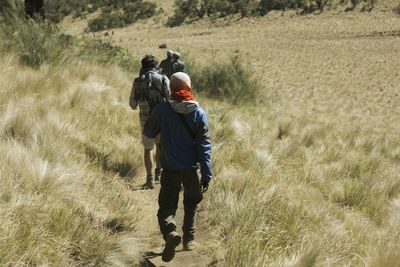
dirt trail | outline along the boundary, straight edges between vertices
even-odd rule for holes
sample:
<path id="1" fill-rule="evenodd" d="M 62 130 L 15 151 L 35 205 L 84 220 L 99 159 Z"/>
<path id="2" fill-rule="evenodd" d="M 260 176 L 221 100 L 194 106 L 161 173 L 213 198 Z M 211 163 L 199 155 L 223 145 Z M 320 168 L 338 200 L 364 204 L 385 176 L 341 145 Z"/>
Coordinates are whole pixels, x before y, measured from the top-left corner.
<path id="1" fill-rule="evenodd" d="M 182 244 L 177 247 L 175 257 L 171 262 L 167 263 L 163 262 L 161 258 L 161 253 L 164 246 L 164 241 L 159 230 L 157 219 L 158 202 L 158 195 L 160 188 L 160 184 L 156 183 L 155 189 L 151 190 L 140 190 L 140 185 L 144 180 L 139 178 L 134 186 L 135 190 L 135 193 L 140 194 L 144 200 L 145 206 L 143 209 L 145 214 L 138 227 L 138 229 L 144 241 L 144 255 L 142 267 L 167 266 L 174 266 L 178 267 L 183 266 L 188 267 L 213 266 L 211 255 L 212 239 L 211 239 L 206 221 L 206 216 L 201 203 L 196 222 L 197 229 L 196 234 L 196 240 L 200 245 L 196 250 L 188 252 L 182 250 Z M 181 191 L 176 220 L 178 233 L 182 234 L 181 228 L 183 220 L 183 204 L 182 202 L 183 196 Z M 139 177 L 144 177 L 143 175 Z"/>

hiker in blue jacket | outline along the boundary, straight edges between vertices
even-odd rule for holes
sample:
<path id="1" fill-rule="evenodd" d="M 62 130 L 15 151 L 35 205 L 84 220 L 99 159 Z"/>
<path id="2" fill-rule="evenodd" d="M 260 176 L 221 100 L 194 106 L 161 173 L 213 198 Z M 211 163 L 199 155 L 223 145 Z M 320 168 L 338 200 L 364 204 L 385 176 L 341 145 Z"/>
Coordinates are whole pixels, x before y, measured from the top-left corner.
<path id="1" fill-rule="evenodd" d="M 211 143 L 208 130 L 208 121 L 205 112 L 196 101 L 191 91 L 191 81 L 187 74 L 179 72 L 171 76 L 170 86 L 171 92 L 171 100 L 156 106 L 146 123 L 143 132 L 143 141 L 149 150 L 154 146 L 156 136 L 161 133 L 161 166 L 163 170 L 161 177 L 161 187 L 159 195 L 159 201 L 158 220 L 161 232 L 166 242 L 162 257 L 164 261 L 171 261 L 175 254 L 175 248 L 181 243 L 181 237 L 176 231 L 176 224 L 174 219 L 178 204 L 179 194 L 182 184 L 184 188 L 184 200 L 183 245 L 184 250 L 193 250 L 197 244 L 194 240 L 195 234 L 195 216 L 198 205 L 203 198 L 203 194 L 208 188 L 209 183 L 212 178 L 211 163 Z M 199 166 L 201 175 L 200 180 L 197 171 Z"/>

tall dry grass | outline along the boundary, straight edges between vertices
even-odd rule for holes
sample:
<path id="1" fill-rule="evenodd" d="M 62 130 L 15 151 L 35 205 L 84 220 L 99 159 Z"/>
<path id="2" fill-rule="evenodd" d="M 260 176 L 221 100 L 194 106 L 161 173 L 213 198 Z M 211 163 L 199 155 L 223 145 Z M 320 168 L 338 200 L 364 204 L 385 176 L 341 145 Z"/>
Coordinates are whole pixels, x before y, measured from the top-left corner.
<path id="1" fill-rule="evenodd" d="M 287 104 L 287 100 L 271 90 L 259 90 L 258 94 L 264 101 L 238 102 L 234 105 L 211 98 L 199 98 L 209 116 L 214 144 L 214 173 L 216 178 L 207 195 L 203 207 L 210 226 L 210 231 L 217 241 L 211 250 L 219 266 L 399 266 L 400 232 L 398 225 L 400 213 L 400 181 L 399 176 L 400 146 L 398 138 L 399 124 L 387 123 L 376 124 L 358 116 L 339 117 L 328 113 L 310 113 Z M 127 101 L 131 77 L 118 67 L 95 65 L 77 58 L 60 62 L 49 57 L 33 69 L 21 64 L 21 52 L 5 47 L 0 62 L 0 151 L 0 211 L 0 265 L 121 266 L 139 263 L 141 239 L 136 231 L 143 214 L 139 197 L 128 188 L 141 163 L 141 147 L 137 138 L 140 134 L 136 116 L 130 113 Z M 225 63 L 222 68 L 206 68 L 198 70 L 200 78 L 230 74 Z M 220 99 L 233 96 L 222 89 Z M 204 87 L 214 84 L 215 79 L 210 78 Z"/>
<path id="2" fill-rule="evenodd" d="M 142 215 L 140 202 L 128 187 L 140 163 L 139 141 L 134 136 L 140 136 L 135 125 L 136 119 L 130 112 L 126 102 L 128 91 L 125 85 L 130 83 L 129 77 L 120 68 L 105 68 L 78 61 L 58 69 L 45 63 L 35 70 L 20 65 L 18 55 L 1 56 L 0 74 L 0 150 L 2 156 L 0 160 L 0 209 L 2 215 L 0 221 L 0 265 L 29 265 L 70 266 L 129 265 L 140 261 L 140 243 L 135 232 L 136 226 Z"/>
<path id="3" fill-rule="evenodd" d="M 399 142 L 397 135 L 398 125 L 387 124 L 386 128 L 377 128 L 356 118 L 349 118 L 341 120 L 334 116 L 325 116 L 300 112 L 285 104 L 285 99 L 281 98 L 277 103 L 269 105 L 224 107 L 210 106 L 214 124 L 215 153 L 214 157 L 216 182 L 211 188 L 206 208 L 209 213 L 209 222 L 220 240 L 215 246 L 215 257 L 222 266 L 399 266 L 400 237 L 398 225 L 400 192 L 399 165 Z"/>

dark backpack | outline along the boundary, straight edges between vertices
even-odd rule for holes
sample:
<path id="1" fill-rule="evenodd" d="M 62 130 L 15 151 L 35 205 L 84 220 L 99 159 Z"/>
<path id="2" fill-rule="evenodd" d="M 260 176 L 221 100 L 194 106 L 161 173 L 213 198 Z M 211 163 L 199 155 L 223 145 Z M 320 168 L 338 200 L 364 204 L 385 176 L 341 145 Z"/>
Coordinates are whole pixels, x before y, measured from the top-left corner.
<path id="1" fill-rule="evenodd" d="M 158 104 L 162 102 L 166 102 L 165 90 L 167 85 L 166 86 L 165 76 L 158 73 L 154 71 L 149 71 L 134 80 L 134 84 L 135 92 L 134 98 L 138 101 L 145 101 L 149 103 L 150 109 L 150 114 L 154 107 Z"/>

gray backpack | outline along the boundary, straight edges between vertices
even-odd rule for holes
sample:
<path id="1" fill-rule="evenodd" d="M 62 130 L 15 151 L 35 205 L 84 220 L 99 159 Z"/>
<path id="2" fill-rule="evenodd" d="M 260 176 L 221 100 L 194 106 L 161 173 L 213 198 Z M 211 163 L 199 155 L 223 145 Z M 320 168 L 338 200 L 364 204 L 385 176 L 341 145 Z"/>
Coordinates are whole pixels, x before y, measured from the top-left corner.
<path id="1" fill-rule="evenodd" d="M 166 102 L 167 98 L 165 92 L 168 88 L 167 89 L 166 77 L 153 70 L 138 77 L 134 80 L 134 98 L 138 101 L 145 101 L 149 103 L 150 109 L 150 114 L 154 107 L 158 104 L 162 102 Z"/>

